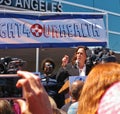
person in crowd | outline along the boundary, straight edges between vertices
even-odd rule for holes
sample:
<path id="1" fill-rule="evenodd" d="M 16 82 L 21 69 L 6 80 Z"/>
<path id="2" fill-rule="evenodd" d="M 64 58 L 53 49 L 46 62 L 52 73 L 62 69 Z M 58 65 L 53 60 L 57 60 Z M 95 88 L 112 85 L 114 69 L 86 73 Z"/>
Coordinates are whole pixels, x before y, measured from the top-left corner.
<path id="1" fill-rule="evenodd" d="M 49 99 L 48 95 L 43 86 L 41 82 L 39 77 L 32 73 L 25 71 L 17 71 L 18 76 L 22 77 L 20 78 L 22 79 L 19 79 L 16 85 L 16 87 L 20 88 L 21 86 L 23 90 L 23 91 L 24 94 L 23 99 L 16 99 L 16 102 L 19 103 L 21 111 L 21 114 L 53 114 L 53 113 Z"/>
<path id="2" fill-rule="evenodd" d="M 101 63 L 110 62 L 117 62 L 117 59 L 115 55 L 115 54 L 116 53 L 111 50 L 107 48 L 103 47 L 99 48 L 101 47 L 97 48 L 94 48 L 90 50 L 92 51 L 91 58 L 92 60 L 94 65 Z"/>
<path id="3" fill-rule="evenodd" d="M 56 79 L 56 74 L 54 72 L 55 67 L 55 63 L 54 63 L 53 59 L 49 58 L 47 58 L 43 60 L 41 64 L 42 73 L 41 74 L 41 78 L 48 77 L 51 79 Z"/>
<path id="4" fill-rule="evenodd" d="M 61 86 L 57 81 L 55 77 L 56 77 L 55 72 L 54 74 L 55 64 L 54 62 L 51 58 L 47 58 L 43 60 L 41 66 L 41 67 L 43 71 L 43 73 L 41 73 L 40 78 L 41 76 L 41 81 L 43 85 L 45 88 L 45 89 L 50 96 L 54 99 L 56 103 L 59 108 L 64 104 L 64 100 L 62 100 L 64 96 L 62 94 L 58 94 L 58 92 L 61 87 Z"/>
<path id="5" fill-rule="evenodd" d="M 49 98 L 52 110 L 53 110 L 53 114 L 68 114 L 66 112 L 58 108 L 56 103 L 53 98 L 49 96 Z"/>
<path id="6" fill-rule="evenodd" d="M 79 80 L 76 80 L 75 83 L 74 81 L 72 85 L 74 86 L 71 86 L 71 91 L 70 89 L 71 93 L 70 91 L 71 99 L 72 103 L 68 109 L 67 114 L 77 114 L 78 106 L 78 101 L 81 94 L 82 89 L 84 85 L 84 82 Z"/>
<path id="7" fill-rule="evenodd" d="M 21 114 L 21 112 L 19 104 L 13 99 L 9 100 L 9 101 L 12 107 L 14 114 Z"/>
<path id="8" fill-rule="evenodd" d="M 82 90 L 79 101 L 80 101 L 78 107 L 78 114 L 96 114 L 96 112 L 98 109 L 98 107 L 100 99 L 108 88 L 115 82 L 120 81 L 120 64 L 116 63 L 107 63 L 103 64 L 99 64 L 94 67 L 89 74 L 85 83 Z M 16 85 L 18 87 L 23 87 L 24 99 L 19 99 L 15 100 L 19 103 L 21 109 L 21 113 L 24 114 L 51 114 L 53 113 L 49 99 L 48 95 L 43 86 L 40 80 L 40 78 L 32 73 L 25 71 L 17 71 L 18 76 L 22 77 L 19 79 Z"/>
<path id="9" fill-rule="evenodd" d="M 76 49 L 71 61 L 72 62 L 69 62 L 67 63 L 65 68 L 64 68 L 61 66 L 58 70 L 56 77 L 56 78 L 59 84 L 60 82 L 64 87 L 64 85 L 67 81 L 68 79 L 69 81 L 69 76 L 87 76 L 89 72 L 92 68 L 93 66 L 90 61 L 87 61 L 90 59 L 87 59 L 87 53 L 89 49 L 87 47 L 83 46 L 78 46 L 80 47 L 76 47 L 78 48 Z M 66 103 L 66 102 L 69 96 L 63 92 L 62 93 L 65 98 L 65 105 Z"/>
<path id="10" fill-rule="evenodd" d="M 81 102 L 79 102 L 77 114 L 97 114 L 98 109 L 100 100 L 101 98 L 109 87 L 114 83 L 118 81 L 120 81 L 120 64 L 119 64 L 115 62 L 109 62 L 102 64 L 103 63 L 99 64 L 95 65 L 95 66 L 90 72 L 88 75 L 88 76 L 84 84 L 79 100 Z"/>
<path id="11" fill-rule="evenodd" d="M 116 57 L 114 56 L 104 56 L 103 58 L 102 56 L 101 63 L 112 62 L 117 62 Z"/>
<path id="12" fill-rule="evenodd" d="M 61 78 L 62 76 L 62 74 L 64 78 L 65 76 L 64 72 L 67 66 L 67 65 L 69 62 L 69 56 L 68 55 L 64 55 L 62 59 L 61 65 L 58 72 L 60 71 L 61 72 L 60 76 L 61 74 Z M 64 85 L 64 81 L 60 79 L 63 79 L 62 78 L 57 79 L 59 78 L 56 78 L 58 83 L 62 86 Z M 62 71 L 63 71 L 63 72 L 62 72 Z"/>
<path id="13" fill-rule="evenodd" d="M 49 96 L 49 100 L 51 105 L 52 111 L 53 109 L 53 114 L 56 114 L 57 105 L 53 98 Z"/>
<path id="14" fill-rule="evenodd" d="M 78 106 L 77 107 L 78 103 L 78 100 L 81 93 L 82 88 L 84 84 L 84 82 L 79 80 L 77 80 L 75 81 L 70 85 L 69 89 L 69 93 L 70 97 L 69 95 L 70 99 L 70 102 L 64 105 L 64 107 L 63 105 L 61 109 L 65 111 L 66 112 L 71 112 L 71 108 L 69 108 L 71 105 L 75 103 L 76 105 L 76 107 L 74 109 L 75 112 L 76 110 Z M 73 111 L 73 110 L 72 109 L 72 111 Z"/>
<path id="15" fill-rule="evenodd" d="M 78 102 L 75 102 L 71 104 L 68 110 L 67 114 L 77 114 L 78 106 Z"/>
<path id="16" fill-rule="evenodd" d="M 14 114 L 14 112 L 11 105 L 9 101 L 5 99 L 0 99 L 0 114 Z"/>
<path id="17" fill-rule="evenodd" d="M 62 62 L 61 66 L 64 70 L 66 67 L 66 66 L 69 62 L 69 56 L 68 55 L 64 55 L 63 59 L 62 57 Z"/>
<path id="18" fill-rule="evenodd" d="M 55 78 L 54 80 L 55 74 L 53 74 L 53 72 L 55 68 L 55 64 L 51 58 L 47 58 L 43 60 L 42 63 L 41 67 L 43 71 L 43 74 L 42 72 L 40 76 L 41 80 L 41 81 L 46 90 L 51 97 L 51 94 L 56 94 L 58 90 L 57 84 L 57 80 Z"/>
<path id="19" fill-rule="evenodd" d="M 64 81 L 68 80 L 69 76 L 87 76 L 93 65 L 93 64 L 90 63 L 92 62 L 87 62 L 87 52 L 88 48 L 84 46 L 79 46 L 76 50 L 70 63 L 67 64 L 65 68 L 60 67 L 57 73 L 56 78 L 58 82 L 66 82 Z M 89 63 L 91 64 L 86 64 Z"/>

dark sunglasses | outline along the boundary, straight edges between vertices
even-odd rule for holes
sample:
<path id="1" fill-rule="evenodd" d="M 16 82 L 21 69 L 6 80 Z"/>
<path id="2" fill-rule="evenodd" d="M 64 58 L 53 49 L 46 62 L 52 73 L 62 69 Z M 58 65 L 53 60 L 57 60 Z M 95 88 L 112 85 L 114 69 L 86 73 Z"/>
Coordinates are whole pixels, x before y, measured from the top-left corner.
<path id="1" fill-rule="evenodd" d="M 49 63 L 45 63 L 45 67 L 53 67 L 53 65 Z"/>

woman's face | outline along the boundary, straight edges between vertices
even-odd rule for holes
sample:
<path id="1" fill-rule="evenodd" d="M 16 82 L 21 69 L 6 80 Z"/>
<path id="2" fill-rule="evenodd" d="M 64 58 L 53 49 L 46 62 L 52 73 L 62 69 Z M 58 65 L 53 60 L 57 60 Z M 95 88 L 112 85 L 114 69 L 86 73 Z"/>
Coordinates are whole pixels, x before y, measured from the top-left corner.
<path id="1" fill-rule="evenodd" d="M 82 62 L 83 64 L 86 60 L 86 53 L 84 49 L 85 48 L 79 48 L 77 52 L 76 53 L 76 59 L 81 63 Z"/>

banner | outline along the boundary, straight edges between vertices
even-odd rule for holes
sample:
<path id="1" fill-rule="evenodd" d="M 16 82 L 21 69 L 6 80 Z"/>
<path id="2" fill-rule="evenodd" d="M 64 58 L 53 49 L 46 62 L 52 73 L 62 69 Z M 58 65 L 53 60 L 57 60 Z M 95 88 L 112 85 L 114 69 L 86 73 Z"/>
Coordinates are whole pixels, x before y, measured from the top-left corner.
<path id="1" fill-rule="evenodd" d="M 37 16 L 32 14 L 21 14 L 11 13 L 3 12 L 5 13 L 0 13 L 0 48 L 30 48 L 49 47 L 72 47 L 80 45 L 91 46 L 106 46 L 107 44 L 107 35 L 106 30 L 104 24 L 103 15 L 99 15 L 81 14 L 56 14 L 40 15 Z"/>

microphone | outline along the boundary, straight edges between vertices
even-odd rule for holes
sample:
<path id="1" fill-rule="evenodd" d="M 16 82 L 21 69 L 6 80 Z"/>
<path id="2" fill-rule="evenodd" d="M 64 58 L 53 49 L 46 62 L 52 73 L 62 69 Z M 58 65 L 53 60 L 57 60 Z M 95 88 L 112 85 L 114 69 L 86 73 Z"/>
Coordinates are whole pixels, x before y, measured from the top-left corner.
<path id="1" fill-rule="evenodd" d="M 79 68 L 79 60 L 76 60 L 76 62 L 75 60 L 76 68 Z"/>

